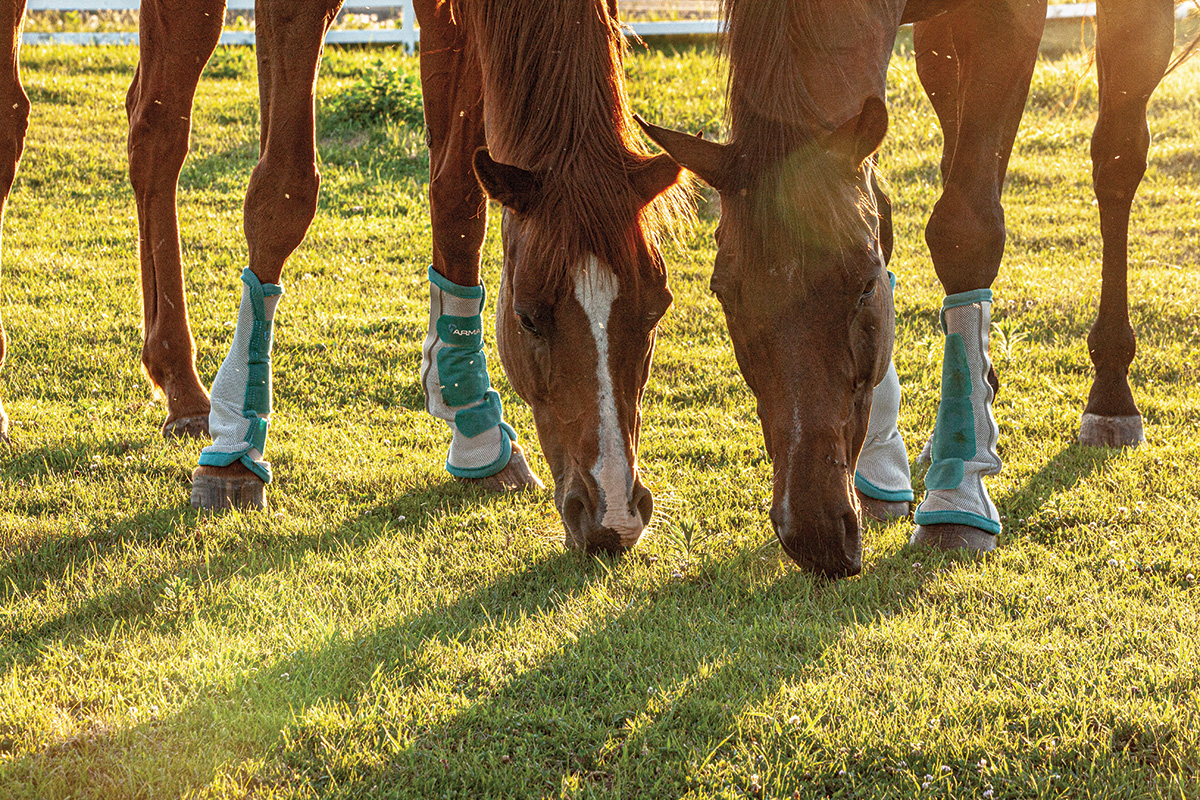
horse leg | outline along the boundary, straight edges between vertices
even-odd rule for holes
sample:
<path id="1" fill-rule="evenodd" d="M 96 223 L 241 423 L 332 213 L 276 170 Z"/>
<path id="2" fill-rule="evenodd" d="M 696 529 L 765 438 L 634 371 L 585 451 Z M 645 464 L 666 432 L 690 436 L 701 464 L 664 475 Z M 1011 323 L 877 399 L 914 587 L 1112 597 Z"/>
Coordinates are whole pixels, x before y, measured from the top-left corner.
<path id="1" fill-rule="evenodd" d="M 863 514 L 872 519 L 883 522 L 907 516 L 913 499 L 907 449 L 897 426 L 901 395 L 901 387 L 893 359 L 884 378 L 873 392 L 868 428 L 858 460 L 854 480 L 856 496 Z M 874 180 L 873 187 L 879 211 L 879 240 L 884 263 L 890 263 L 894 242 L 891 201 Z M 897 277 L 889 271 L 894 295 Z"/>
<path id="2" fill-rule="evenodd" d="M 453 435 L 445 468 L 455 477 L 497 492 L 543 486 L 528 466 L 512 428 L 503 421 L 499 395 L 491 388 L 482 347 L 484 289 L 479 278 L 480 256 L 487 223 L 487 200 L 471 166 L 474 152 L 485 145 L 481 68 L 475 47 L 465 31 L 463 20 L 452 19 L 449 4 L 436 0 L 416 0 L 415 9 L 421 28 L 420 68 L 430 159 L 430 200 L 433 241 L 428 332 L 423 347 L 421 376 L 428 412 L 446 421 Z M 475 336 L 457 337 L 446 333 L 451 322 L 457 330 L 479 331 Z"/>
<path id="3" fill-rule="evenodd" d="M 914 544 L 982 551 L 992 550 L 1001 527 L 999 515 L 981 479 L 999 473 L 998 428 L 992 412 L 994 375 L 988 354 L 992 282 L 998 274 L 1006 234 L 1000 192 L 1027 95 L 1045 19 L 1045 2 L 1004 1 L 993 3 L 974 2 L 915 27 L 918 73 L 942 124 L 948 126 L 942 163 L 943 191 L 925 231 L 936 273 L 946 292 L 940 318 L 946 337 L 941 396 L 931 449 L 933 461 L 926 476 L 926 495 L 914 514 Z"/>
<path id="4" fill-rule="evenodd" d="M 1103 243 L 1102 284 L 1098 316 L 1088 338 L 1088 348 L 1096 373 L 1082 421 L 1079 442 L 1093 446 L 1129 446 L 1144 441 L 1142 420 L 1128 383 L 1128 370 L 1136 351 L 1135 336 L 1128 316 L 1127 281 L 1127 251 L 1131 203 L 1145 171 L 1150 138 L 1146 122 L 1147 102 L 1164 75 L 1172 51 L 1174 31 L 1173 3 L 1168 0 L 1121 0 L 1099 4 L 1096 52 L 1101 107 L 1091 143 L 1094 189 L 1098 202 Z"/>
<path id="5" fill-rule="evenodd" d="M 256 9 L 256 35 L 259 66 L 261 120 L 260 159 L 252 174 L 245 199 L 244 222 L 250 265 L 241 273 L 242 293 L 233 342 L 213 384 L 210 426 L 215 441 L 202 451 L 198 468 L 193 472 L 192 505 L 198 508 L 219 509 L 231 507 L 265 508 L 265 484 L 271 481 L 270 464 L 263 459 L 272 403 L 270 360 L 274 314 L 283 290 L 279 283 L 285 261 L 302 242 L 316 211 L 319 184 L 315 140 L 315 84 L 325 35 L 338 12 L 342 0 L 259 0 Z"/>
<path id="6" fill-rule="evenodd" d="M 143 0 L 139 17 L 139 64 L 127 95 L 129 172 L 139 216 L 139 244 L 144 322 L 143 367 L 153 386 L 165 396 L 169 413 L 161 431 L 166 438 L 208 436 L 209 397 L 197 375 L 185 295 L 176 199 L 179 175 L 188 151 L 193 98 L 201 73 L 218 42 L 224 19 L 225 0 Z"/>
<path id="7" fill-rule="evenodd" d="M 25 7 L 25 0 L 5 0 L 0 5 L 0 15 L 5 21 L 5 28 L 10 31 L 10 46 L 4 49 L 6 61 L 0 72 L 0 227 L 2 227 L 3 214 L 23 150 L 30 109 L 30 103 L 21 83 L 18 58 L 20 29 Z M 8 443 L 8 431 L 9 419 L 0 401 L 0 440 Z M 0 367 L 3 363 L 6 352 L 6 336 L 0 318 Z"/>

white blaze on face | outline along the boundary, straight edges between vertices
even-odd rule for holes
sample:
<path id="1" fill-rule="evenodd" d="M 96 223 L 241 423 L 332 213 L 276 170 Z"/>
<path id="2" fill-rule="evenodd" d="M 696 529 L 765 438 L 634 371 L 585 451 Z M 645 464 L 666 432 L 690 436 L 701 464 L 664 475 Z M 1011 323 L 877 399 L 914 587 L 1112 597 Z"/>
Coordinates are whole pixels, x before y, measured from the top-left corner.
<path id="1" fill-rule="evenodd" d="M 790 472 L 798 461 L 799 453 L 801 445 L 802 425 L 799 406 L 793 409 L 793 427 L 788 452 L 788 467 Z M 791 486 L 790 475 L 784 475 L 784 492 L 782 500 L 780 517 L 782 526 L 789 527 L 791 523 L 790 492 Z"/>
<path id="2" fill-rule="evenodd" d="M 644 525 L 638 515 L 630 513 L 633 476 L 620 426 L 609 359 L 608 325 L 612 306 L 619 293 L 619 282 L 613 272 L 592 256 L 577 274 L 575 281 L 575 295 L 589 321 L 597 352 L 598 408 L 598 456 L 591 473 L 597 484 L 603 511 L 601 526 L 624 534 L 639 535 Z"/>

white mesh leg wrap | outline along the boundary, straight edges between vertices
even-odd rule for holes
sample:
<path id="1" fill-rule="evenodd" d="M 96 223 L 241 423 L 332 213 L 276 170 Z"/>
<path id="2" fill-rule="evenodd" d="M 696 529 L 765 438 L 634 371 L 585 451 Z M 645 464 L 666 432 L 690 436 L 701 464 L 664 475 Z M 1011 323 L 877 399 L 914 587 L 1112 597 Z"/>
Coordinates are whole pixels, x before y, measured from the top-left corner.
<path id="1" fill-rule="evenodd" d="M 876 499 L 893 502 L 904 502 L 913 500 L 910 471 L 906 447 L 897 425 L 902 392 L 896 368 L 892 361 L 883 380 L 874 390 L 867 433 L 857 464 L 855 486 L 862 494 Z"/>
<path id="2" fill-rule="evenodd" d="M 507 465 L 516 433 L 502 419 L 499 395 L 491 389 L 482 349 L 482 311 L 485 301 L 483 286 L 459 287 L 430 269 L 430 312 L 427 336 L 423 344 L 421 378 L 428 412 L 448 423 L 452 434 L 446 465 L 448 471 L 459 477 L 485 477 L 497 473 Z"/>
<path id="3" fill-rule="evenodd" d="M 212 386 L 209 428 L 214 443 L 202 451 L 200 465 L 227 466 L 237 461 L 242 463 L 266 482 L 271 481 L 270 464 L 264 460 L 266 431 L 271 412 L 270 353 L 272 342 L 272 322 L 283 289 L 273 284 L 260 284 L 250 269 L 243 271 L 243 290 L 233 339 L 229 353 L 222 363 Z"/>
<path id="4" fill-rule="evenodd" d="M 988 353 L 991 299 L 991 290 L 977 290 L 947 297 L 942 312 L 943 327 L 947 337 L 943 368 L 942 395 L 931 445 L 932 463 L 926 477 L 927 494 L 914 515 L 915 522 L 923 525 L 943 523 L 965 524 L 994 534 L 1000 531 L 999 514 L 983 483 L 983 476 L 999 474 L 1002 462 L 997 451 L 998 427 L 992 411 L 993 392 L 988 376 L 991 366 Z"/>

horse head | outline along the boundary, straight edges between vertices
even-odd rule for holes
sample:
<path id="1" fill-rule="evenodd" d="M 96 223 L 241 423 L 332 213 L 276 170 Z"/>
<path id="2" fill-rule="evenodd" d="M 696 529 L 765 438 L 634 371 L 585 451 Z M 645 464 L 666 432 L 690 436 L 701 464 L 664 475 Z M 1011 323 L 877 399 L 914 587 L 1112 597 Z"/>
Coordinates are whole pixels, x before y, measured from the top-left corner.
<path id="1" fill-rule="evenodd" d="M 866 434 L 873 389 L 888 370 L 894 334 L 891 284 L 884 263 L 870 161 L 887 129 L 887 111 L 882 101 L 872 97 L 859 114 L 832 133 L 817 138 L 777 129 L 773 143 L 754 152 L 736 141 L 722 144 L 640 122 L 649 136 L 681 164 L 720 192 L 721 208 L 715 267 L 710 286 L 723 306 L 739 367 L 753 392 L 774 474 L 771 522 L 785 552 L 803 568 L 832 577 L 856 574 L 861 568 L 861 531 L 853 481 L 857 458 Z"/>
<path id="2" fill-rule="evenodd" d="M 568 545 L 588 551 L 619 552 L 635 545 L 651 518 L 654 500 L 639 478 L 637 459 L 641 398 L 648 378 L 658 323 L 672 301 L 660 252 L 643 228 L 644 208 L 677 180 L 680 168 L 666 156 L 638 157 L 619 179 L 624 185 L 581 198 L 577 182 L 553 173 L 539 174 L 493 160 L 485 148 L 475 152 L 475 172 L 489 195 L 503 204 L 503 275 L 497 310 L 497 340 L 503 366 L 514 388 L 532 409 L 540 443 L 555 480 L 555 501 L 565 527 Z"/>

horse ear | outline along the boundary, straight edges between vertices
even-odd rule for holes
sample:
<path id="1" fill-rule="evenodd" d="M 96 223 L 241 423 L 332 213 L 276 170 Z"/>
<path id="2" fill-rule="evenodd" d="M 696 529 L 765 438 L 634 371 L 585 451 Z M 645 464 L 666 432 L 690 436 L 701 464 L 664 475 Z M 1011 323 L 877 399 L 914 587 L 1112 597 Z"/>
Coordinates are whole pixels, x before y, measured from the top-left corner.
<path id="1" fill-rule="evenodd" d="M 494 161 L 486 147 L 481 147 L 475 151 L 473 162 L 476 175 L 488 196 L 519 213 L 523 213 L 529 209 L 541 191 L 541 182 L 535 174 L 514 166 Z"/>
<path id="2" fill-rule="evenodd" d="M 851 119 L 829 135 L 826 141 L 826 149 L 833 154 L 843 156 L 856 170 L 880 148 L 888 128 L 888 114 L 884 101 L 878 97 L 872 96 L 867 98 L 859 115 Z"/>
<path id="3" fill-rule="evenodd" d="M 678 180 L 681 170 L 680 166 L 668 155 L 659 155 L 651 158 L 630 172 L 629 179 L 635 191 L 642 201 L 643 205 L 648 204 L 670 187 Z"/>
<path id="4" fill-rule="evenodd" d="M 651 124 L 636 114 L 633 118 L 650 139 L 668 153 L 675 162 L 693 172 L 712 187 L 721 190 L 727 182 L 726 146 L 715 142 Z"/>

